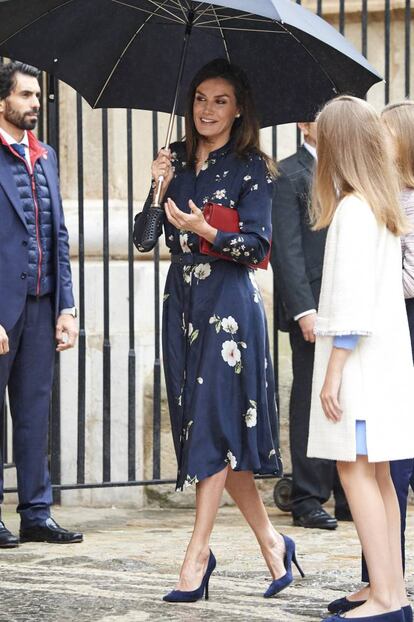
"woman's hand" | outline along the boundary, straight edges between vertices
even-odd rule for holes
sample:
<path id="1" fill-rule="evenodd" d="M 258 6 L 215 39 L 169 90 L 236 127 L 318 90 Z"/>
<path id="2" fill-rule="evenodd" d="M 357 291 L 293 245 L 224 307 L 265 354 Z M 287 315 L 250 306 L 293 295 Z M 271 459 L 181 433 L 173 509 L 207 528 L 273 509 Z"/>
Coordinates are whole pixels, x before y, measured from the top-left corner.
<path id="1" fill-rule="evenodd" d="M 339 401 L 339 395 L 342 379 L 343 368 L 351 352 L 352 351 L 344 348 L 333 347 L 328 364 L 324 383 L 320 395 L 323 410 L 326 417 L 331 421 L 335 423 L 340 421 L 343 413 Z"/>
<path id="2" fill-rule="evenodd" d="M 4 328 L 0 324 L 0 355 L 7 354 L 9 351 L 9 340 L 6 332 Z"/>
<path id="3" fill-rule="evenodd" d="M 156 185 L 160 176 L 162 176 L 164 179 L 162 187 L 162 196 L 163 196 L 171 181 L 173 177 L 174 173 L 174 169 L 171 163 L 171 153 L 169 149 L 161 149 L 158 154 L 157 158 L 153 161 L 151 169 L 151 175 Z"/>
<path id="4" fill-rule="evenodd" d="M 190 231 L 206 239 L 211 243 L 213 243 L 218 230 L 210 226 L 205 219 L 203 213 L 195 204 L 192 200 L 189 200 L 189 206 L 191 210 L 191 213 L 185 213 L 180 210 L 172 199 L 168 198 L 165 204 L 165 212 L 170 223 L 178 229 L 183 230 Z"/>
<path id="5" fill-rule="evenodd" d="M 320 395 L 323 411 L 328 419 L 335 423 L 340 421 L 342 416 L 342 410 L 339 403 L 339 394 L 342 378 L 342 372 L 331 370 L 328 367 L 323 386 Z"/>

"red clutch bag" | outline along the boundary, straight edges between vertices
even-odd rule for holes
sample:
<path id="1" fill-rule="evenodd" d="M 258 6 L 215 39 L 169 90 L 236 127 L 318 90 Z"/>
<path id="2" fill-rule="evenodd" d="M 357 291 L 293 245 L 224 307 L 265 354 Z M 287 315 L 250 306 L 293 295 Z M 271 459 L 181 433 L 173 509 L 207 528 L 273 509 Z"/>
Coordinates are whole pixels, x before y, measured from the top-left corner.
<path id="1" fill-rule="evenodd" d="M 226 207 L 222 205 L 209 202 L 204 206 L 203 213 L 206 221 L 213 227 L 224 232 L 235 233 L 240 233 L 239 218 L 238 210 L 232 208 Z M 235 262 L 231 256 L 225 255 L 212 249 L 212 244 L 203 238 L 200 238 L 200 253 L 218 257 L 222 259 Z M 270 247 L 267 255 L 260 263 L 254 264 L 246 264 L 250 267 L 256 269 L 260 268 L 266 270 L 268 266 L 270 257 Z"/>

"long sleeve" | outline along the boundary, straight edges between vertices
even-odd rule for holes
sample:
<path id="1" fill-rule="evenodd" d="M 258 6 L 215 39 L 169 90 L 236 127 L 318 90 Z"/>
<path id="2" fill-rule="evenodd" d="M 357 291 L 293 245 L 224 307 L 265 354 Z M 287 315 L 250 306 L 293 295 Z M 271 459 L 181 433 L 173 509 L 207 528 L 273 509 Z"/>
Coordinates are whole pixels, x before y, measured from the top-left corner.
<path id="1" fill-rule="evenodd" d="M 287 312 L 288 316 L 295 318 L 302 313 L 317 307 L 310 283 L 306 273 L 306 267 L 302 241 L 301 207 L 298 196 L 289 177 L 282 172 L 275 182 L 272 213 L 273 223 L 273 264 L 276 274 L 278 288 Z"/>
<path id="2" fill-rule="evenodd" d="M 218 231 L 213 246 L 214 250 L 230 257 L 234 260 L 241 263 L 256 264 L 261 262 L 269 251 L 272 233 L 271 218 L 271 202 L 273 185 L 264 160 L 259 155 L 251 155 L 246 165 L 246 172 L 244 176 L 242 188 L 236 208 L 239 214 L 240 224 L 240 233 L 231 233 Z"/>
<path id="3" fill-rule="evenodd" d="M 354 195 L 349 195 L 340 202 L 329 230 L 325 253 L 324 271 L 320 304 L 315 330 L 315 334 L 329 336 L 354 334 L 365 335 L 372 334 L 375 309 L 376 275 L 376 261 L 379 227 L 374 215 L 366 202 Z"/>
<path id="4" fill-rule="evenodd" d="M 410 231 L 402 237 L 402 269 L 404 294 L 405 298 L 414 298 L 414 189 L 407 189 L 402 194 L 401 199 L 402 205 L 410 225 Z"/>

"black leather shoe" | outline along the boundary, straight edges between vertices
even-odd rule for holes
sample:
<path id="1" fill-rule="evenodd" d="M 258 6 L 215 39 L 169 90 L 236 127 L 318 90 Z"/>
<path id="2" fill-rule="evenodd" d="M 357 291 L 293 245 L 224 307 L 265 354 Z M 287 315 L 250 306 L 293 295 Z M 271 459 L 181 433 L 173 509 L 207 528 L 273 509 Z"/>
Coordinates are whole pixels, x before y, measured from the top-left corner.
<path id="1" fill-rule="evenodd" d="M 59 544 L 79 543 L 83 541 L 83 534 L 79 532 L 71 532 L 61 527 L 55 522 L 53 518 L 49 517 L 44 524 L 20 529 L 20 543 L 31 542 L 45 542 Z"/>
<path id="2" fill-rule="evenodd" d="M 293 516 L 293 524 L 296 526 L 300 526 L 306 528 L 317 528 L 322 529 L 333 530 L 337 528 L 337 519 L 331 516 L 322 508 L 317 508 L 310 511 L 309 512 L 299 516 Z"/>
<path id="3" fill-rule="evenodd" d="M 19 539 L 15 536 L 9 531 L 0 519 L 0 548 L 14 548 L 19 546 Z"/>

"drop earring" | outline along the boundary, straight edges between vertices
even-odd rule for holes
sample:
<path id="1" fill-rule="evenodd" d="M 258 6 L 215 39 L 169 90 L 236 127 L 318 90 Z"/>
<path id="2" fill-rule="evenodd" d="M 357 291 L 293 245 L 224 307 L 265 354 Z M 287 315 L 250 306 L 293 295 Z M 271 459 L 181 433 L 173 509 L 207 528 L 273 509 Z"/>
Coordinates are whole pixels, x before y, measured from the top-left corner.
<path id="1" fill-rule="evenodd" d="M 235 117 L 236 118 L 240 118 L 241 116 L 240 112 L 239 114 L 238 112 Z"/>

